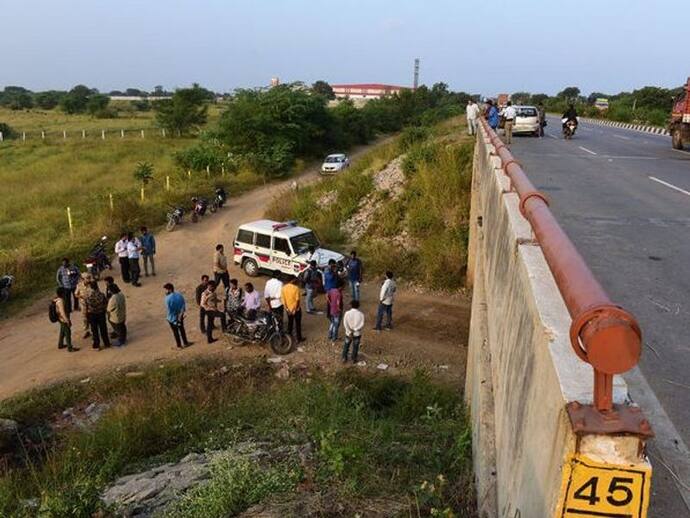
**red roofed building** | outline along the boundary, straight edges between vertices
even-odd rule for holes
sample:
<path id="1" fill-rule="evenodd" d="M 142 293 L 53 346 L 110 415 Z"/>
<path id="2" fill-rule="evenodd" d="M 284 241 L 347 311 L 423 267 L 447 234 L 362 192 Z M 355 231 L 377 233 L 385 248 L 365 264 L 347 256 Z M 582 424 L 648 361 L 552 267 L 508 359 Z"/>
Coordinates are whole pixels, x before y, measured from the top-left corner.
<path id="1" fill-rule="evenodd" d="M 371 83 L 366 83 L 362 84 L 347 84 L 331 85 L 336 98 L 344 98 L 348 97 L 352 99 L 376 99 L 398 93 L 407 87 L 383 84 Z"/>

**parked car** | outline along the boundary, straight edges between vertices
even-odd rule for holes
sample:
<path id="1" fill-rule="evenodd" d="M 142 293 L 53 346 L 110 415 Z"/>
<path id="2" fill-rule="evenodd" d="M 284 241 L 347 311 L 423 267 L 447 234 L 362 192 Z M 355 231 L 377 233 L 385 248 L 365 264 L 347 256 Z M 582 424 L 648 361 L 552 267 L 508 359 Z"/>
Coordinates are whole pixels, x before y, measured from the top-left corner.
<path id="1" fill-rule="evenodd" d="M 240 225 L 234 243 L 234 263 L 244 269 L 248 276 L 258 276 L 262 271 L 271 271 L 278 270 L 288 275 L 299 275 L 307 266 L 309 260 L 316 260 L 319 268 L 326 268 L 330 259 L 341 261 L 345 259 L 342 254 L 322 248 L 318 239 L 312 230 L 298 226 L 295 221 L 281 222 L 270 220 L 259 220 Z M 309 251 L 312 246 L 315 250 L 312 256 Z"/>
<path id="2" fill-rule="evenodd" d="M 331 154 L 326 157 L 321 167 L 321 175 L 334 174 L 339 172 L 350 166 L 350 161 L 346 154 Z"/>
<path id="3" fill-rule="evenodd" d="M 539 118 L 537 108 L 533 106 L 520 105 L 515 107 L 517 114 L 513 129 L 513 134 L 522 133 L 529 133 L 539 136 Z"/>

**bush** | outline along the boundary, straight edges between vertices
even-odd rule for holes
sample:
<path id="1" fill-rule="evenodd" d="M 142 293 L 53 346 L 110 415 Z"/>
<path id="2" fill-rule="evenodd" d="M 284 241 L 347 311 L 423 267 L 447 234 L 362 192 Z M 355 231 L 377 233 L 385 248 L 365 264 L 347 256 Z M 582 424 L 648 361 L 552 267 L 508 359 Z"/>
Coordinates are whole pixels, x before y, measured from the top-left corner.
<path id="1" fill-rule="evenodd" d="M 16 138 L 17 136 L 16 132 L 6 123 L 4 123 L 0 122 L 0 133 L 2 133 L 3 139 L 7 140 Z"/>
<path id="2" fill-rule="evenodd" d="M 426 140 L 429 136 L 430 132 L 428 127 L 420 126 L 414 126 L 404 129 L 400 136 L 399 143 L 399 148 L 402 154 L 414 145 Z"/>
<path id="3" fill-rule="evenodd" d="M 227 171 L 231 172 L 231 162 L 227 156 L 227 152 L 221 146 L 208 141 L 202 141 L 195 145 L 184 150 L 178 152 L 174 155 L 176 163 L 184 170 L 203 171 L 207 166 L 214 171 L 220 171 L 225 166 Z"/>

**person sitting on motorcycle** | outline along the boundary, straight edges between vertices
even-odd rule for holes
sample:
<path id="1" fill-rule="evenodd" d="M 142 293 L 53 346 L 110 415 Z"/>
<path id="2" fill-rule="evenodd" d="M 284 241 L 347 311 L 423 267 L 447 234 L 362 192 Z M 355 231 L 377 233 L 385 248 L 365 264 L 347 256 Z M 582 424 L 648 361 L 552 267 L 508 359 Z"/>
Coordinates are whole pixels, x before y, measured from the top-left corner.
<path id="1" fill-rule="evenodd" d="M 220 202 L 221 207 L 226 201 L 227 199 L 227 194 L 223 187 L 222 186 L 218 186 L 215 190 L 215 192 Z"/>
<path id="2" fill-rule="evenodd" d="M 562 117 L 563 127 L 564 129 L 569 121 L 574 121 L 575 125 L 578 126 L 578 115 L 576 110 L 573 104 L 571 103 L 566 111 Z"/>
<path id="3" fill-rule="evenodd" d="M 204 215 L 207 207 L 207 203 L 205 199 L 202 198 L 192 197 L 193 210 L 200 216 Z"/>
<path id="4" fill-rule="evenodd" d="M 261 306 L 260 293 L 256 290 L 251 282 L 245 283 L 245 293 L 240 306 L 246 319 L 255 320 L 257 316 L 257 313 Z"/>

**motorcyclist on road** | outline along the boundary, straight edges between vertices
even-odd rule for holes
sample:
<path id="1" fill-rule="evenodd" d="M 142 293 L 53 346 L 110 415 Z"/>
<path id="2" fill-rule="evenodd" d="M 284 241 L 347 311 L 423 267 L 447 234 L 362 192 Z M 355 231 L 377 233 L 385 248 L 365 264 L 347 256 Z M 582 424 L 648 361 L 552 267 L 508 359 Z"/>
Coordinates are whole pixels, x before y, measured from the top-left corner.
<path id="1" fill-rule="evenodd" d="M 578 123 L 578 115 L 576 109 L 572 103 L 568 105 L 568 109 L 564 113 L 562 117 L 563 125 L 564 129 L 566 125 L 569 121 L 574 121 L 577 127 Z"/>

